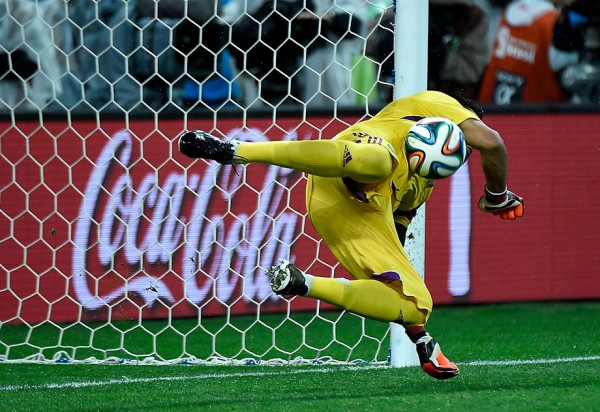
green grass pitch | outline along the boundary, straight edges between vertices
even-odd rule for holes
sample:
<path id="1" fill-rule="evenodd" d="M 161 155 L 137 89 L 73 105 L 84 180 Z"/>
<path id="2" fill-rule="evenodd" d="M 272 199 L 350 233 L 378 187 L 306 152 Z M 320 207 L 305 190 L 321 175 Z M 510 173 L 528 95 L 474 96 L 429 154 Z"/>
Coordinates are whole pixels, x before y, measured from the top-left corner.
<path id="1" fill-rule="evenodd" d="M 308 410 L 339 411 L 445 410 L 454 411 L 600 411 L 600 302 L 589 301 L 437 307 L 427 327 L 439 341 L 446 355 L 460 366 L 462 373 L 458 378 L 439 382 L 425 375 L 418 367 L 392 368 L 384 365 L 336 366 L 187 366 L 181 365 L 159 366 L 62 364 L 16 364 L 0 361 L 0 411 L 181 411 L 225 410 L 230 411 L 304 411 Z M 9 340 L 10 327 L 3 326 L 1 339 Z M 305 314 L 293 314 L 301 319 Z"/>

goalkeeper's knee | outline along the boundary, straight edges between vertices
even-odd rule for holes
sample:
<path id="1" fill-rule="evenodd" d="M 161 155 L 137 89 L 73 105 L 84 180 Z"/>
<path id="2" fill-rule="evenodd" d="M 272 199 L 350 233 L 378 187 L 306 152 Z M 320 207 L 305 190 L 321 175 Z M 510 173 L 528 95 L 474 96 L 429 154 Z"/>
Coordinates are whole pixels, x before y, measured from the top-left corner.
<path id="1" fill-rule="evenodd" d="M 402 319 L 400 323 L 406 328 L 413 326 L 423 326 L 428 322 L 429 312 L 425 312 L 417 308 L 416 305 L 405 305 L 402 310 Z"/>

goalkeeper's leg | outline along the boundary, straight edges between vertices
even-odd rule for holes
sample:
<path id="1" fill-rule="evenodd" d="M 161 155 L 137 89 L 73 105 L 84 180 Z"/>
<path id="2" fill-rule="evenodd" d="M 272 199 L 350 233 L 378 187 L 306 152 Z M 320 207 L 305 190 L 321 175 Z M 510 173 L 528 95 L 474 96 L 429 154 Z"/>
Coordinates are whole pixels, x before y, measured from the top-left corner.
<path id="1" fill-rule="evenodd" d="M 350 280 L 337 278 L 323 278 L 304 273 L 287 260 L 282 260 L 279 264 L 272 267 L 268 273 L 273 291 L 278 294 L 285 295 L 301 295 L 318 299 L 329 303 L 354 313 L 377 320 L 389 322 L 396 322 L 403 325 L 409 338 L 415 343 L 418 356 L 423 370 L 432 377 L 440 380 L 452 378 L 459 374 L 459 368 L 447 359 L 442 353 L 438 343 L 431 337 L 424 327 L 428 317 L 428 311 L 420 310 L 412 299 L 404 295 L 387 282 L 371 279 Z"/>
<path id="2" fill-rule="evenodd" d="M 270 164 L 297 170 L 313 175 L 325 177 L 348 177 L 357 182 L 364 183 L 378 182 L 388 176 L 392 169 L 393 163 L 390 153 L 386 148 L 377 144 L 359 144 L 351 141 L 331 140 L 301 141 L 247 142 L 232 141 L 225 142 L 205 132 L 199 131 L 191 131 L 183 134 L 179 139 L 179 150 L 188 157 L 212 159 L 224 164 L 256 162 Z"/>
<path id="3" fill-rule="evenodd" d="M 348 141 L 328 140 L 318 140 L 316 141 L 306 141 L 243 143 L 237 148 L 237 154 L 249 161 L 272 164 L 297 170 L 313 175 L 325 177 L 348 177 L 360 183 L 371 183 L 383 180 L 392 170 L 392 159 L 387 149 L 382 146 L 374 144 L 360 144 Z"/>

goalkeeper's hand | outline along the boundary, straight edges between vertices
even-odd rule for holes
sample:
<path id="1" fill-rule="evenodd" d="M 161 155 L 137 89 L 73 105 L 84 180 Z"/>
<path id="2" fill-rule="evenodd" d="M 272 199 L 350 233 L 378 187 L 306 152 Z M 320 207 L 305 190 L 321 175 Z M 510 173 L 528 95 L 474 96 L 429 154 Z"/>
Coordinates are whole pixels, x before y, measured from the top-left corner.
<path id="1" fill-rule="evenodd" d="M 484 196 L 481 197 L 479 201 L 479 209 L 485 212 L 500 216 L 503 219 L 508 219 L 512 220 L 524 216 L 524 199 L 520 197 L 508 190 L 506 190 L 502 193 L 492 193 L 486 186 Z"/>

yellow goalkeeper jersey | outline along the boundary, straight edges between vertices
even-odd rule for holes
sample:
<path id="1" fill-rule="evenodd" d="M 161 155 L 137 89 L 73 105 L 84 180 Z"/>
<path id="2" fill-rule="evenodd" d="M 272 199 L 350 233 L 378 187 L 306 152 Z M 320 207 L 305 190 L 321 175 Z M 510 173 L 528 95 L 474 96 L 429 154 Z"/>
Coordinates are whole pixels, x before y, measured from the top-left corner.
<path id="1" fill-rule="evenodd" d="M 396 214 L 397 210 L 410 212 L 427 200 L 433 188 L 432 182 L 413 173 L 409 170 L 405 152 L 405 138 L 412 125 L 423 117 L 445 117 L 459 124 L 469 118 L 478 118 L 471 111 L 462 107 L 458 101 L 442 93 L 428 91 L 416 95 L 394 101 L 372 118 L 352 126 L 337 135 L 333 139 L 354 141 L 366 144 L 378 144 L 386 147 L 395 160 L 392 171 L 382 182 L 368 185 L 337 178 L 331 178 L 309 175 L 307 189 L 307 210 L 314 227 L 343 266 L 357 279 L 376 279 L 386 283 L 400 293 L 414 300 L 419 310 L 428 318 L 434 304 L 423 280 L 411 264 L 396 232 L 395 222 L 408 226 L 408 217 Z"/>
<path id="2" fill-rule="evenodd" d="M 368 199 L 377 194 L 386 196 L 394 194 L 395 205 L 394 209 L 409 211 L 419 206 L 429 198 L 433 185 L 433 180 L 424 179 L 409 170 L 405 150 L 405 140 L 409 130 L 417 120 L 427 117 L 443 117 L 449 119 L 458 124 L 469 118 L 478 119 L 477 115 L 465 108 L 455 99 L 443 93 L 432 91 L 426 91 L 408 97 L 395 100 L 370 119 L 351 126 L 337 135 L 333 139 L 354 141 L 369 144 L 380 144 L 387 148 L 395 160 L 394 168 L 387 179 L 375 185 L 360 185 Z"/>

